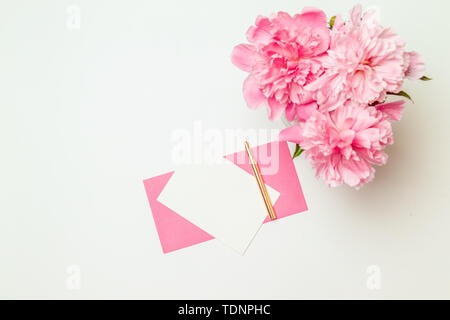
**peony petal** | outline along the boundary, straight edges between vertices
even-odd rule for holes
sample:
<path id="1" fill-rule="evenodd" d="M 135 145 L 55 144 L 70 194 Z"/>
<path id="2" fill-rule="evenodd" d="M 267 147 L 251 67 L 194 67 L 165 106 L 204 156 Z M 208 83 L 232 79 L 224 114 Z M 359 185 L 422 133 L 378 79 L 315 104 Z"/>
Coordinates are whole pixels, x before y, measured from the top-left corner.
<path id="1" fill-rule="evenodd" d="M 362 14 L 362 5 L 360 4 L 356 4 L 352 9 L 350 14 L 353 25 L 358 26 L 361 24 Z"/>
<path id="2" fill-rule="evenodd" d="M 248 76 L 244 82 L 243 87 L 243 94 L 249 108 L 253 109 L 257 109 L 258 108 L 266 102 L 267 100 L 259 88 L 258 84 L 256 80 L 252 75 Z"/>
<path id="3" fill-rule="evenodd" d="M 294 18 L 296 21 L 298 27 L 301 28 L 314 28 L 318 27 L 327 26 L 328 21 L 327 20 L 326 14 L 321 10 L 313 7 L 305 7 L 302 11 L 302 13 L 300 14 L 295 15 Z"/>
<path id="4" fill-rule="evenodd" d="M 402 116 L 402 113 L 404 109 L 404 100 L 399 100 L 401 101 L 396 101 L 394 102 L 377 105 L 375 106 L 377 110 L 378 110 L 383 113 L 384 117 L 389 120 L 394 121 L 400 121 Z"/>
<path id="5" fill-rule="evenodd" d="M 231 59 L 232 63 L 242 70 L 247 72 L 251 72 L 253 64 L 254 64 L 254 58 L 255 48 L 253 45 L 245 44 L 241 44 L 236 46 L 235 46 L 233 50 L 231 55 Z"/>
<path id="6" fill-rule="evenodd" d="M 279 135 L 279 140 L 282 141 L 287 141 L 299 144 L 303 141 L 302 133 L 303 131 L 301 125 L 294 125 L 292 126 L 282 130 Z"/>
<path id="7" fill-rule="evenodd" d="M 328 22 L 325 13 L 321 10 L 314 8 L 308 7 L 303 9 L 302 13 L 294 16 L 295 22 L 299 30 L 309 30 L 308 33 L 312 36 L 317 37 L 321 41 L 314 41 L 315 44 L 311 46 L 308 46 L 307 54 L 312 56 L 316 56 L 321 54 L 325 52 L 329 47 L 330 43 L 330 31 L 328 27 Z"/>
<path id="8" fill-rule="evenodd" d="M 344 130 L 339 133 L 339 137 L 342 145 L 350 145 L 353 141 L 355 137 L 355 132 L 352 130 Z"/>
<path id="9" fill-rule="evenodd" d="M 274 19 L 273 19 L 278 25 L 280 27 L 288 30 L 292 28 L 294 24 L 294 20 L 288 13 L 281 11 L 279 11 L 276 15 Z"/>
<path id="10" fill-rule="evenodd" d="M 316 102 L 310 102 L 312 103 L 301 105 L 296 105 L 296 111 L 297 119 L 300 121 L 306 121 L 318 108 L 318 106 Z"/>
<path id="11" fill-rule="evenodd" d="M 362 131 L 360 131 L 356 134 L 354 139 L 353 142 L 355 146 L 364 148 L 368 149 L 371 147 L 372 143 L 378 141 L 380 138 L 380 134 L 378 129 L 376 128 L 369 128 Z"/>
<path id="12" fill-rule="evenodd" d="M 357 187 L 361 186 L 362 182 L 370 177 L 373 169 L 367 161 L 363 160 L 358 161 L 350 160 L 342 160 L 340 164 L 340 171 L 342 175 L 343 182 L 351 187 Z"/>
<path id="13" fill-rule="evenodd" d="M 271 24 L 270 20 L 266 17 L 260 16 L 258 16 L 256 20 L 256 26 L 251 26 L 248 30 L 246 34 L 248 41 L 251 43 L 268 44 L 268 42 L 272 39 L 272 35 L 270 31 Z"/>
<path id="14" fill-rule="evenodd" d="M 268 110 L 268 114 L 269 120 L 273 120 L 272 121 L 280 118 L 282 114 L 286 107 L 286 105 L 281 104 L 279 101 L 272 97 L 268 99 L 268 104 L 267 108 Z"/>
<path id="15" fill-rule="evenodd" d="M 291 103 L 286 107 L 285 113 L 286 117 L 286 119 L 290 122 L 291 122 L 295 120 L 296 112 L 296 108 L 295 104 Z"/>
<path id="16" fill-rule="evenodd" d="M 412 80 L 417 80 L 423 77 L 425 73 L 425 66 L 424 61 L 422 57 L 419 53 L 415 52 L 408 52 L 409 60 L 409 65 L 405 73 L 406 77 Z"/>

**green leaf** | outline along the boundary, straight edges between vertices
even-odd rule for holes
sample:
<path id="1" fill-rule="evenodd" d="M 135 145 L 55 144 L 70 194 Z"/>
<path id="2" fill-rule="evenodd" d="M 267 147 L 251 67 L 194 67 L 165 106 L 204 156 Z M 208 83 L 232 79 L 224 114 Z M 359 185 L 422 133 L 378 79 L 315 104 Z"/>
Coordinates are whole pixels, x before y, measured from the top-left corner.
<path id="1" fill-rule="evenodd" d="M 414 102 L 410 95 L 404 91 L 401 91 L 397 93 L 393 93 L 389 92 L 388 94 L 390 95 L 401 96 L 406 98 L 412 101 L 413 102 Z"/>
<path id="2" fill-rule="evenodd" d="M 299 156 L 301 155 L 304 150 L 302 149 L 301 148 L 299 144 L 297 144 L 296 147 L 295 151 L 292 157 L 292 159 L 294 159 Z"/>
<path id="3" fill-rule="evenodd" d="M 430 81 L 433 79 L 426 76 L 422 76 L 424 77 L 420 78 L 420 80 L 425 81 Z"/>
<path id="4" fill-rule="evenodd" d="M 330 22 L 329 20 L 330 29 L 334 28 L 333 27 L 335 22 L 336 16 L 332 16 L 334 17 L 331 17 Z"/>

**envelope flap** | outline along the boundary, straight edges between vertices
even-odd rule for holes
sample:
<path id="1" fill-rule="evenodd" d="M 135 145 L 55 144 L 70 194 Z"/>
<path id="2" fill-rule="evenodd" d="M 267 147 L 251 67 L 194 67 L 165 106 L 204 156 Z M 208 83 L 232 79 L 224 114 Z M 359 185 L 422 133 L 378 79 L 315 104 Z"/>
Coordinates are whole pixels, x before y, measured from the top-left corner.
<path id="1" fill-rule="evenodd" d="M 260 168 L 264 183 L 281 193 L 278 199 L 274 204 L 274 210 L 278 219 L 307 210 L 307 206 L 297 173 L 290 152 L 289 148 L 286 142 L 275 141 L 270 143 L 254 147 L 251 149 Z M 227 160 L 229 160 L 252 176 L 253 173 L 246 151 L 242 151 L 224 156 Z M 270 222 L 268 216 L 264 222 Z"/>
<path id="2" fill-rule="evenodd" d="M 172 172 L 148 179 L 144 180 L 144 185 L 159 238 L 160 240 L 163 252 L 166 253 L 213 239 L 213 237 L 206 232 L 190 222 L 157 200 L 160 194 L 172 176 L 174 172 L 173 170 Z"/>

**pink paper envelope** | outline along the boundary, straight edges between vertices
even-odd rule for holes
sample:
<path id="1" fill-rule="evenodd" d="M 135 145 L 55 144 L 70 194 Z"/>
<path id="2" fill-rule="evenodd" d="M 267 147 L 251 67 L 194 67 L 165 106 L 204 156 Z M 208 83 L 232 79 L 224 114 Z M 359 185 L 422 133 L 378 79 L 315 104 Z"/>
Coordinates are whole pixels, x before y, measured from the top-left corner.
<path id="1" fill-rule="evenodd" d="M 264 183 L 277 191 L 281 194 L 273 206 L 277 219 L 305 211 L 307 207 L 302 190 L 291 156 L 287 143 L 278 141 L 252 148 L 252 151 L 260 167 Z M 166 253 L 180 249 L 213 239 L 213 237 L 161 203 L 157 199 L 164 188 L 172 176 L 174 171 L 168 173 L 144 180 L 144 185 L 161 244 L 163 252 Z M 249 160 L 245 151 L 241 151 L 224 157 L 251 175 L 253 175 Z M 271 221 L 268 216 L 264 223 Z M 255 180 L 255 188 L 258 187 Z"/>

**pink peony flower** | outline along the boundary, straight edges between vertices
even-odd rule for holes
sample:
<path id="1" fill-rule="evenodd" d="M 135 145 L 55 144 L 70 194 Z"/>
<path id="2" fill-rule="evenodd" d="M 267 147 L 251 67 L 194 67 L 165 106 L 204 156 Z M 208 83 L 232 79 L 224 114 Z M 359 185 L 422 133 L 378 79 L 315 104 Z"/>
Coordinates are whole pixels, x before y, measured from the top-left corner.
<path id="1" fill-rule="evenodd" d="M 405 42 L 393 31 L 380 25 L 375 16 L 375 11 L 369 11 L 362 15 L 362 7 L 358 5 L 353 8 L 350 21 L 344 22 L 341 16 L 337 16 L 331 34 L 330 48 L 326 57 L 322 59 L 325 70 L 324 76 L 305 88 L 313 91 L 321 110 L 332 110 L 349 99 L 360 104 L 366 105 L 376 102 L 383 102 L 388 92 L 400 92 L 406 72 L 411 75 L 416 73 L 416 68 L 412 64 L 409 72 L 405 58 Z"/>
<path id="2" fill-rule="evenodd" d="M 306 157 L 310 159 L 318 177 L 324 180 L 331 186 L 338 186 L 344 183 L 352 187 L 359 187 L 368 182 L 374 177 L 375 170 L 372 165 L 384 165 L 387 160 L 387 155 L 384 151 L 385 146 L 393 143 L 391 122 L 400 120 L 403 107 L 403 101 L 396 102 L 374 106 L 364 106 L 348 100 L 345 104 L 330 112 L 322 112 L 316 111 L 307 121 L 293 126 L 282 131 L 279 139 L 299 143 Z"/>
<path id="3" fill-rule="evenodd" d="M 292 17 L 283 11 L 269 18 L 260 16 L 256 19 L 255 26 L 251 26 L 247 32 L 247 38 L 250 44 L 241 44 L 235 47 L 232 53 L 232 61 L 238 68 L 250 73 L 244 83 L 243 92 L 247 105 L 251 108 L 256 108 L 266 104 L 270 120 L 279 118 L 285 110 L 289 121 L 296 119 L 306 119 L 317 107 L 310 92 L 306 91 L 304 87 L 317 79 L 323 73 L 322 58 L 329 47 L 330 35 L 326 16 L 322 11 L 312 8 L 305 8 L 301 13 Z"/>
<path id="4" fill-rule="evenodd" d="M 370 10 L 363 14 L 361 4 L 351 9 L 349 21 L 345 21 L 338 14 L 330 31 L 324 12 L 314 8 L 304 8 L 302 13 L 292 16 L 282 11 L 270 17 L 259 16 L 247 32 L 248 44 L 240 44 L 233 49 L 231 60 L 239 68 L 249 73 L 243 85 L 244 98 L 251 109 L 266 106 L 270 120 L 278 119 L 284 112 L 288 121 L 297 123 L 281 132 L 280 139 L 298 143 L 315 169 L 318 177 L 324 179 L 331 187 L 345 184 L 358 188 L 372 179 L 375 172 L 374 165 L 384 165 L 388 159 L 384 147 L 393 143 L 391 122 L 401 120 L 404 101 L 385 103 L 387 94 L 400 92 L 405 78 L 416 80 L 424 76 L 425 67 L 423 58 L 416 52 L 406 52 L 404 41 L 391 29 L 383 27 L 376 18 L 376 11 Z"/>

